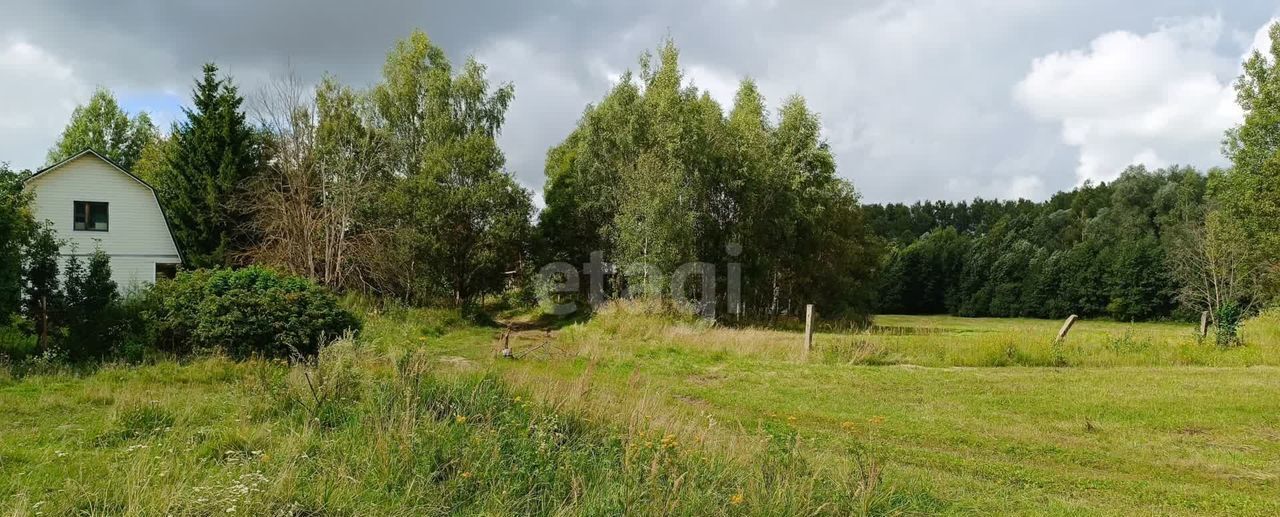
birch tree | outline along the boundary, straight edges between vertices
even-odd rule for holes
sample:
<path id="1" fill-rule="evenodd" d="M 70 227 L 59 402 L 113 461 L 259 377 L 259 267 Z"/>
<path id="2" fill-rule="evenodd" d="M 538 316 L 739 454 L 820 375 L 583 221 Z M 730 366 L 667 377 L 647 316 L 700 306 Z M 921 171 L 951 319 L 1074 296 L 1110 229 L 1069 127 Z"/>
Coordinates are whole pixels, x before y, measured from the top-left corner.
<path id="1" fill-rule="evenodd" d="M 1203 223 L 1196 223 L 1185 229 L 1171 252 L 1169 259 L 1172 273 L 1181 285 L 1178 295 L 1181 303 L 1209 313 L 1217 332 L 1218 343 L 1225 346 L 1238 343 L 1237 329 L 1241 320 L 1255 308 L 1263 291 L 1266 269 L 1265 258 L 1240 224 L 1222 212 L 1212 211 L 1207 214 Z"/>
<path id="2" fill-rule="evenodd" d="M 261 241 L 249 252 L 254 261 L 273 264 L 333 288 L 367 288 L 367 265 L 377 259 L 367 256 L 377 253 L 375 243 L 379 228 L 364 216 L 377 194 L 376 178 L 384 168 L 385 141 L 372 129 L 365 97 L 327 76 L 310 92 L 294 77 L 272 84 L 260 97 L 257 113 L 260 125 L 269 136 L 266 144 L 272 159 L 254 187 L 252 210 Z"/>

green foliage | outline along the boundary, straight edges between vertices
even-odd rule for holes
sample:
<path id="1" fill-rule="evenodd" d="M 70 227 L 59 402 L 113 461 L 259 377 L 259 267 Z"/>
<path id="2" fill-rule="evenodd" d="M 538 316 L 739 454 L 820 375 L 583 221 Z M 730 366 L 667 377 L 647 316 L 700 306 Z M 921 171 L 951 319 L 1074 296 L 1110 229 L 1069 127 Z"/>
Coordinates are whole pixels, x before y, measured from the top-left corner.
<path id="1" fill-rule="evenodd" d="M 24 291 L 23 303 L 26 320 L 22 326 L 30 326 L 30 333 L 37 344 L 39 353 L 76 362 L 105 358 L 116 352 L 126 329 L 128 313 L 122 310 L 116 285 L 112 278 L 108 255 L 99 249 L 90 254 L 87 265 L 75 254 L 68 256 L 64 267 L 59 272 L 60 244 L 51 226 L 45 225 L 38 228 L 34 237 L 24 251 L 23 267 Z"/>
<path id="2" fill-rule="evenodd" d="M 32 322 L 42 350 L 49 350 L 56 331 L 61 325 L 65 311 L 65 298 L 60 287 L 59 266 L 60 244 L 51 225 L 46 224 L 39 226 L 24 252 L 23 263 L 24 294 L 23 307 L 25 316 Z"/>
<path id="3" fill-rule="evenodd" d="M 129 170 L 143 180 L 154 187 L 158 187 L 164 181 L 161 177 L 169 167 L 169 156 L 173 152 L 175 140 L 162 135 L 154 139 L 143 148 L 137 160 Z"/>
<path id="4" fill-rule="evenodd" d="M 1269 28 L 1270 47 L 1252 53 L 1243 64 L 1244 71 L 1235 84 L 1237 100 L 1245 115 L 1244 122 L 1228 131 L 1224 140 L 1224 152 L 1232 162 L 1232 169 L 1214 177 L 1211 189 L 1225 216 L 1239 224 L 1248 237 L 1247 245 L 1258 248 L 1264 269 L 1275 269 L 1280 251 L 1280 21 Z M 1272 284 L 1266 293 L 1270 298 L 1280 294 L 1279 284 Z"/>
<path id="5" fill-rule="evenodd" d="M 934 202 L 867 206 L 870 223 L 883 238 L 897 245 L 885 265 L 879 302 L 881 312 L 917 314 L 946 313 L 968 316 L 985 316 L 1061 318 L 1071 314 L 1127 320 L 1149 320 L 1180 316 L 1176 300 L 1181 281 L 1170 272 L 1169 257 L 1179 244 L 1175 236 L 1190 222 L 1203 217 L 1207 179 L 1193 169 L 1176 166 L 1155 171 L 1134 165 L 1112 183 L 1087 184 L 1068 192 L 1060 192 L 1045 202 L 1013 201 Z"/>
<path id="6" fill-rule="evenodd" d="M 1236 346 L 1241 344 L 1240 328 L 1245 318 L 1246 314 L 1243 308 L 1233 302 L 1227 302 L 1216 308 L 1213 315 L 1213 319 L 1215 323 L 1215 339 L 1218 346 L 1225 348 Z"/>
<path id="7" fill-rule="evenodd" d="M 31 333 L 25 322 L 16 316 L 12 316 L 8 321 L 0 321 L 0 370 L 3 370 L 9 361 L 20 361 L 35 356 L 39 353 L 38 343 L 35 336 Z"/>
<path id="8" fill-rule="evenodd" d="M 1269 27 L 1270 47 L 1252 52 L 1243 63 L 1243 72 L 1235 83 L 1237 102 L 1245 113 L 1244 122 L 1228 131 L 1224 140 L 1224 151 L 1233 163 L 1233 173 L 1242 175 L 1244 179 L 1263 179 L 1260 175 L 1264 163 L 1269 162 L 1280 149 L 1280 21 Z"/>
<path id="9" fill-rule="evenodd" d="M 773 121 L 754 82 L 744 79 L 728 117 L 710 95 L 685 82 L 674 43 L 666 41 L 656 54 L 642 56 L 638 76 L 628 72 L 599 103 L 589 106 L 575 130 L 547 153 L 545 194 L 546 206 L 539 217 L 540 261 L 584 263 L 595 250 L 630 272 L 612 286 L 617 293 L 666 292 L 666 279 L 680 264 L 738 262 L 742 267 L 742 301 L 748 313 L 770 318 L 801 310 L 805 303 L 817 303 L 827 316 L 861 318 L 870 312 L 873 288 L 871 278 L 880 260 L 880 248 L 869 232 L 852 185 L 836 175 L 834 158 L 821 136 L 821 122 L 799 96 L 786 100 Z M 727 310 L 727 267 L 717 270 L 718 306 Z"/>
<path id="10" fill-rule="evenodd" d="M 30 196 L 23 191 L 21 177 L 8 169 L 8 165 L 0 162 L 0 322 L 6 321 L 10 316 L 18 312 L 21 306 L 23 286 L 22 277 L 23 249 L 30 238 L 35 228 L 35 223 L 29 208 Z"/>
<path id="11" fill-rule="evenodd" d="M 185 355 L 197 350 L 219 349 L 236 358 L 255 356 L 272 357 L 287 357 L 293 354 L 312 355 L 324 344 L 360 327 L 360 322 L 353 314 L 339 306 L 336 298 L 331 292 L 301 277 L 285 276 L 256 266 L 238 270 L 201 270 L 180 273 L 174 280 L 159 282 L 152 290 L 144 310 L 161 350 Z"/>
<path id="12" fill-rule="evenodd" d="M 183 110 L 187 118 L 173 128 L 166 164 L 155 177 L 156 187 L 173 225 L 175 237 L 189 265 L 195 267 L 216 267 L 232 264 L 235 254 L 252 244 L 252 237 L 241 226 L 247 209 L 238 203 L 249 181 L 260 169 L 260 142 L 254 130 L 246 121 L 241 106 L 243 99 L 229 78 L 219 78 L 217 66 L 206 64 L 193 92 L 193 108 Z"/>
<path id="13" fill-rule="evenodd" d="M 131 119 L 119 106 L 113 94 L 106 89 L 98 88 L 87 104 L 76 107 L 67 126 L 58 140 L 49 151 L 46 160 L 47 164 L 54 164 L 88 149 L 92 149 L 127 170 L 131 170 L 138 161 L 144 149 L 158 139 L 158 131 L 147 113 L 141 111 Z"/>
<path id="14" fill-rule="evenodd" d="M 955 304 L 952 279 L 960 276 L 970 246 L 967 238 L 959 234 L 954 227 L 948 227 L 927 233 L 904 248 L 892 250 L 887 256 L 887 262 L 882 272 L 879 305 L 881 311 L 906 314 L 937 314 L 949 312 Z"/>
<path id="15" fill-rule="evenodd" d="M 460 305 L 472 304 L 479 295 L 501 291 L 505 272 L 519 266 L 526 253 L 532 210 L 531 196 L 504 170 L 505 158 L 495 142 L 515 90 L 508 83 L 491 90 L 482 64 L 470 59 L 456 75 L 444 53 L 423 33 L 417 30 L 388 54 L 382 83 L 372 90 L 373 103 L 389 146 L 390 183 L 378 211 L 394 237 L 386 255 L 378 258 L 384 263 L 379 280 L 387 292 L 416 302 L 445 299 Z"/>
<path id="16" fill-rule="evenodd" d="M 80 259 L 74 255 L 69 258 L 65 267 L 64 288 L 66 336 L 60 348 L 73 361 L 105 358 L 112 354 L 119 343 L 125 316 L 122 310 L 117 286 L 112 279 L 108 255 L 98 248 L 90 257 L 86 268 L 82 266 Z"/>

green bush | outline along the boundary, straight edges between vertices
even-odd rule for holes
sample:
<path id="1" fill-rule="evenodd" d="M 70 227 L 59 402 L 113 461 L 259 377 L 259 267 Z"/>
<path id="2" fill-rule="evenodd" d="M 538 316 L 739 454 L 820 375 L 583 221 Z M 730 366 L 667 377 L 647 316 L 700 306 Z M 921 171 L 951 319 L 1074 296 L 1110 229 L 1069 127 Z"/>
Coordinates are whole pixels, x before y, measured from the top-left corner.
<path id="1" fill-rule="evenodd" d="M 71 257 L 64 268 L 62 320 L 66 336 L 60 339 L 59 347 L 69 360 L 76 361 L 102 359 L 113 355 L 121 345 L 121 333 L 126 317 L 121 311 L 120 298 L 116 283 L 112 280 L 109 256 L 99 249 L 91 255 L 86 265 L 76 256 Z"/>
<path id="2" fill-rule="evenodd" d="M 28 329 L 24 327 L 24 322 L 14 315 L 10 321 L 0 321 L 0 360 L 21 360 L 38 354 L 38 345 L 35 338 Z"/>
<path id="3" fill-rule="evenodd" d="M 175 279 L 158 282 L 145 298 L 135 302 L 141 311 L 158 348 L 164 351 L 185 355 L 197 350 L 219 349 L 236 358 L 255 356 L 270 357 L 286 357 L 295 352 L 305 355 L 314 355 L 321 345 L 348 331 L 357 331 L 361 323 L 352 313 L 342 308 L 331 292 L 304 278 L 282 275 L 258 266 L 237 270 L 202 270 L 180 273 Z"/>
<path id="4" fill-rule="evenodd" d="M 1243 344 L 1239 330 L 1246 316 L 1245 312 L 1240 306 L 1233 302 L 1228 302 L 1215 309 L 1214 319 L 1216 324 L 1215 340 L 1219 347 L 1228 348 Z"/>

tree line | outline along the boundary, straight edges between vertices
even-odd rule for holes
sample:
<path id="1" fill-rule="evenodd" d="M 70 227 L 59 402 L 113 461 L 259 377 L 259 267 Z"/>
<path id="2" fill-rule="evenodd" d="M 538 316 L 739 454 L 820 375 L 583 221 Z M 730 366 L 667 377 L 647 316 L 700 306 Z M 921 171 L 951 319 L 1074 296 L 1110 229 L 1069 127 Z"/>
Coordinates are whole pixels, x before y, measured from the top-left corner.
<path id="1" fill-rule="evenodd" d="M 264 264 L 313 279 L 338 290 L 355 290 L 421 304 L 445 301 L 465 305 L 502 288 L 505 272 L 527 261 L 532 230 L 532 195 L 514 181 L 496 141 L 515 90 L 511 84 L 489 85 L 484 66 L 470 58 L 458 69 L 423 32 L 417 30 L 388 53 L 381 82 L 369 89 L 355 89 L 327 75 L 313 88 L 287 77 L 248 97 L 213 64 L 207 64 L 194 83 L 190 104 L 166 135 L 157 130 L 145 113 L 129 118 L 108 90 L 98 90 L 86 106 L 79 108 L 48 156 L 51 164 L 89 147 L 139 175 L 156 189 L 188 268 L 214 268 Z"/>
<path id="2" fill-rule="evenodd" d="M 614 293 L 665 295 L 672 272 L 681 264 L 701 262 L 716 265 L 717 304 L 721 311 L 765 319 L 798 312 L 807 303 L 819 304 L 828 316 L 863 318 L 871 312 L 872 280 L 881 249 L 866 223 L 854 185 L 837 175 L 834 156 L 822 137 L 820 119 L 798 95 L 784 100 L 773 116 L 753 80 L 743 80 L 727 113 L 709 94 L 684 80 L 676 46 L 668 40 L 655 54 L 641 56 L 638 75 L 626 72 L 604 98 L 586 108 L 576 128 L 546 155 L 545 209 L 539 215 L 540 260 L 585 263 L 596 250 L 618 265 L 620 273 L 610 285 Z M 740 295 L 737 306 L 729 306 L 729 266 L 740 267 Z"/>
<path id="3" fill-rule="evenodd" d="M 1111 183 L 1087 184 L 1068 192 L 1059 192 L 1044 202 L 1018 201 L 931 202 L 866 206 L 873 229 L 892 244 L 879 280 L 879 309 L 884 312 L 925 314 L 946 313 L 969 316 L 1060 318 L 1072 314 L 1129 321 L 1186 316 L 1189 310 L 1176 302 L 1180 283 L 1167 264 L 1183 244 L 1183 231 L 1203 218 L 1208 178 L 1194 169 L 1176 166 L 1153 171 L 1134 165 Z"/>
<path id="4" fill-rule="evenodd" d="M 1130 320 L 1188 318 L 1207 310 L 1224 345 L 1238 339 L 1237 328 L 1242 319 L 1274 303 L 1280 291 L 1280 107 L 1280 25 L 1269 27 L 1270 47 L 1250 54 L 1234 87 L 1245 119 L 1224 134 L 1223 151 L 1231 166 L 1202 173 L 1191 167 L 1175 166 L 1153 170 L 1133 165 L 1111 183 L 1086 184 L 1042 202 L 1020 201 L 927 202 L 867 206 L 867 216 L 876 234 L 890 244 L 879 279 L 879 311 L 914 313 L 948 313 L 967 316 L 1011 316 L 1062 317 L 1072 314 Z"/>
<path id="5" fill-rule="evenodd" d="M 416 31 L 390 49 L 377 84 L 359 89 L 327 75 L 312 87 L 286 77 L 247 97 L 212 63 L 195 79 L 189 104 L 168 132 L 160 132 L 145 113 L 129 116 L 105 89 L 78 110 L 47 158 L 51 163 L 91 147 L 155 186 L 190 269 L 262 264 L 335 288 L 420 304 L 474 305 L 489 296 L 515 293 L 522 301 L 546 290 L 538 268 L 550 262 L 586 263 L 599 251 L 613 267 L 606 289 L 615 295 L 668 297 L 673 273 L 681 263 L 714 263 L 715 311 L 771 320 L 817 303 L 825 315 L 864 321 L 874 310 L 976 316 L 1103 316 L 1126 320 L 1182 317 L 1210 309 L 1216 321 L 1233 321 L 1269 303 L 1280 239 L 1280 54 L 1278 25 L 1270 49 L 1249 58 L 1237 89 L 1246 120 L 1224 137 L 1232 167 L 1203 173 L 1189 167 L 1131 168 L 1113 182 L 1085 185 L 1042 202 L 985 200 L 863 206 L 855 186 L 839 175 L 819 118 L 798 95 L 771 108 L 753 81 L 744 78 L 727 108 L 685 78 L 674 43 L 666 40 L 583 112 L 575 128 L 546 153 L 543 209 L 535 214 L 531 193 L 515 181 L 497 141 L 516 88 L 488 82 L 486 66 L 470 58 L 457 67 L 422 31 Z M 42 226 L 22 215 L 20 173 L 9 173 L 0 233 L 13 236 L 0 247 L 0 310 L 18 308 L 29 259 L 22 251 Z"/>
<path id="6" fill-rule="evenodd" d="M 607 286 L 612 295 L 667 297 L 672 271 L 685 263 L 714 263 L 718 310 L 771 317 L 795 312 L 804 303 L 821 303 L 827 314 L 865 318 L 872 306 L 871 281 L 881 250 L 863 218 L 856 189 L 836 174 L 835 158 L 821 135 L 821 121 L 798 95 L 771 111 L 752 80 L 744 80 L 729 111 L 684 78 L 676 46 L 670 40 L 641 58 L 638 73 L 627 72 L 601 101 L 586 108 L 576 128 L 547 154 L 546 208 L 535 217 L 530 193 L 516 183 L 496 142 L 515 92 L 512 84 L 489 85 L 485 67 L 471 58 L 456 69 L 442 50 L 420 31 L 397 43 L 387 56 L 381 82 L 368 89 L 353 88 L 328 75 L 312 88 L 293 78 L 279 80 L 248 98 L 211 63 L 196 80 L 185 116 L 163 135 L 143 113 L 130 118 L 107 90 L 100 91 L 78 111 L 49 156 L 51 164 L 85 148 L 94 148 L 155 186 L 190 269 L 267 264 L 341 290 L 355 290 L 414 303 L 471 304 L 515 286 L 528 294 L 537 290 L 539 266 L 553 261 L 586 262 L 594 251 L 618 268 Z M 734 307 L 729 307 L 729 263 L 740 269 L 742 291 Z"/>

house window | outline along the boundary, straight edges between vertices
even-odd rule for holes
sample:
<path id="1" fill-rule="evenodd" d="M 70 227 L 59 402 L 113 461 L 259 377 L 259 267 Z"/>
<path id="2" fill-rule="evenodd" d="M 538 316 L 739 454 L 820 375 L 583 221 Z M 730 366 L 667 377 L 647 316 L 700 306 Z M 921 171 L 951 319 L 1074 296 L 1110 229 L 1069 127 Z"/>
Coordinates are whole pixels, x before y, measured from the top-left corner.
<path id="1" fill-rule="evenodd" d="M 165 263 L 155 263 L 155 278 L 157 281 L 161 279 L 172 279 L 176 277 L 179 264 Z"/>
<path id="2" fill-rule="evenodd" d="M 96 202 L 74 201 L 74 212 L 73 216 L 74 226 L 74 230 L 81 231 L 108 231 L 108 203 L 104 202 Z"/>

